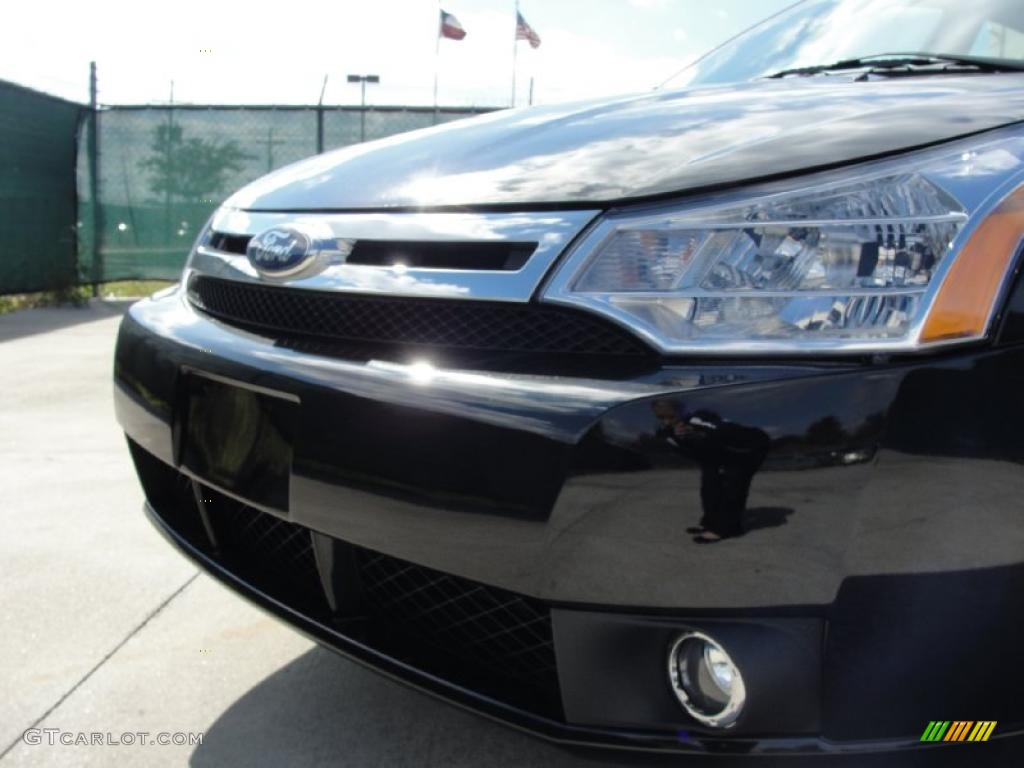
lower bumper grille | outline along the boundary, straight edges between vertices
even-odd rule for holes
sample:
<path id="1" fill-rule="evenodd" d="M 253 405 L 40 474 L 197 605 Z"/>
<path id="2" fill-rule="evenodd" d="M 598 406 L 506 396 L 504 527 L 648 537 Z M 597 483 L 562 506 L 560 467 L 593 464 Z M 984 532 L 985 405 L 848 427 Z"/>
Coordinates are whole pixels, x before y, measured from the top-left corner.
<path id="1" fill-rule="evenodd" d="M 281 603 L 382 653 L 438 677 L 548 717 L 562 717 L 549 607 L 543 602 L 329 538 L 228 497 L 203 485 L 199 497 L 206 500 L 201 511 L 186 477 L 131 442 L 131 450 L 149 502 L 166 524 L 238 577 Z M 353 564 L 341 589 L 354 598 L 333 609 L 318 566 L 314 536 L 334 549 L 335 563 L 345 559 Z"/>
<path id="2" fill-rule="evenodd" d="M 224 321 L 286 336 L 303 336 L 336 341 L 376 344 L 419 345 L 453 349 L 552 354 L 571 354 L 605 356 L 646 356 L 651 350 L 637 338 L 605 320 L 575 310 L 557 307 L 459 300 L 376 297 L 251 284 L 196 275 L 188 283 L 188 297 L 196 307 Z"/>
<path id="3" fill-rule="evenodd" d="M 310 534 L 306 529 L 209 490 L 205 488 L 204 496 L 211 497 L 209 516 L 222 554 L 232 559 L 245 570 L 260 570 L 287 585 L 295 595 L 321 609 L 325 609 L 327 604 L 323 594 Z"/>
<path id="4" fill-rule="evenodd" d="M 549 611 L 543 604 L 515 594 L 364 549 L 356 549 L 363 593 L 370 609 L 385 622 L 417 636 L 441 649 L 455 649 L 473 664 L 546 685 L 554 678 L 556 668 Z"/>

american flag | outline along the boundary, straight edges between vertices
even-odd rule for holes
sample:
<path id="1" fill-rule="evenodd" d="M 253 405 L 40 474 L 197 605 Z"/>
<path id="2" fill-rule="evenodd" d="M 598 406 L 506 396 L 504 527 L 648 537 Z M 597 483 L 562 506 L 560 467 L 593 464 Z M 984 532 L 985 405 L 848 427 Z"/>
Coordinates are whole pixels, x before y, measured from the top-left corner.
<path id="1" fill-rule="evenodd" d="M 527 40 L 532 48 L 537 49 L 541 43 L 541 38 L 531 26 L 526 22 L 521 13 L 517 12 L 516 39 Z"/>
<path id="2" fill-rule="evenodd" d="M 440 29 L 439 36 L 455 40 L 461 40 L 466 36 L 466 32 L 456 17 L 442 9 L 440 12 Z"/>

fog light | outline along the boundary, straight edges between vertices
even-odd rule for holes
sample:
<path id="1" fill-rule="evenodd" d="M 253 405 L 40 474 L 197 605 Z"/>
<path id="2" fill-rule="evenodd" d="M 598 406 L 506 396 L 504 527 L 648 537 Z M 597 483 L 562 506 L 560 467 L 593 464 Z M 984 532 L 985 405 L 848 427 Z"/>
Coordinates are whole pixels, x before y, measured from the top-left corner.
<path id="1" fill-rule="evenodd" d="M 734 724 L 740 715 L 746 699 L 744 682 L 737 666 L 722 647 L 708 636 L 699 632 L 688 632 L 678 638 L 672 647 L 669 656 L 669 677 L 676 696 L 690 715 L 703 724 L 716 728 L 726 728 Z"/>

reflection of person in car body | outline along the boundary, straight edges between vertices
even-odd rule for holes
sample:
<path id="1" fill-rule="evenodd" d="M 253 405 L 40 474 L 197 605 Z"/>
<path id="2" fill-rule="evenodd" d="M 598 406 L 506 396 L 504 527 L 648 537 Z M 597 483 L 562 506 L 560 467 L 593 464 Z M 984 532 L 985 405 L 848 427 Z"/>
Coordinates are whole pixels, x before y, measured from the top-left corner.
<path id="1" fill-rule="evenodd" d="M 768 450 L 770 439 L 764 431 L 727 422 L 717 414 L 705 411 L 687 413 L 670 400 L 657 400 L 651 405 L 659 424 L 656 435 L 684 455 L 698 462 L 701 467 L 701 499 L 703 514 L 699 525 L 686 530 L 695 534 L 694 541 L 698 543 L 710 543 L 743 534 L 742 520 L 753 476 L 761 465 Z"/>

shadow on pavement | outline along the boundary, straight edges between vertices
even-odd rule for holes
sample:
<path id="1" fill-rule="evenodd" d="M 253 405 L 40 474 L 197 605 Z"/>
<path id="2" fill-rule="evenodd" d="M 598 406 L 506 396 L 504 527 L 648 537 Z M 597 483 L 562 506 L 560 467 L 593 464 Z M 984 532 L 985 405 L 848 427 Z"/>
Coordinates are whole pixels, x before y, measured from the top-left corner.
<path id="1" fill-rule="evenodd" d="M 755 507 L 746 509 L 744 516 L 744 528 L 746 532 L 764 528 L 772 528 L 784 525 L 788 522 L 788 517 L 794 513 L 793 509 L 786 507 Z"/>
<path id="2" fill-rule="evenodd" d="M 893 756 L 846 756 L 779 758 L 764 756 L 744 760 L 730 757 L 632 755 L 620 752 L 565 749 L 465 712 L 383 678 L 321 648 L 313 648 L 257 685 L 234 703 L 206 731 L 203 743 L 192 753 L 191 768 L 266 765 L 307 766 L 329 764 L 352 766 L 487 766 L 491 768 L 506 766 L 710 766 L 714 768 L 767 767 L 905 768 L 949 766 L 998 766 L 1019 764 L 1005 752 L 1005 744 L 956 745 L 938 752 L 931 750 Z"/>
<path id="3" fill-rule="evenodd" d="M 135 300 L 92 300 L 84 306 L 51 307 L 19 310 L 0 316 L 0 343 L 28 336 L 55 331 L 86 323 L 123 315 Z"/>

